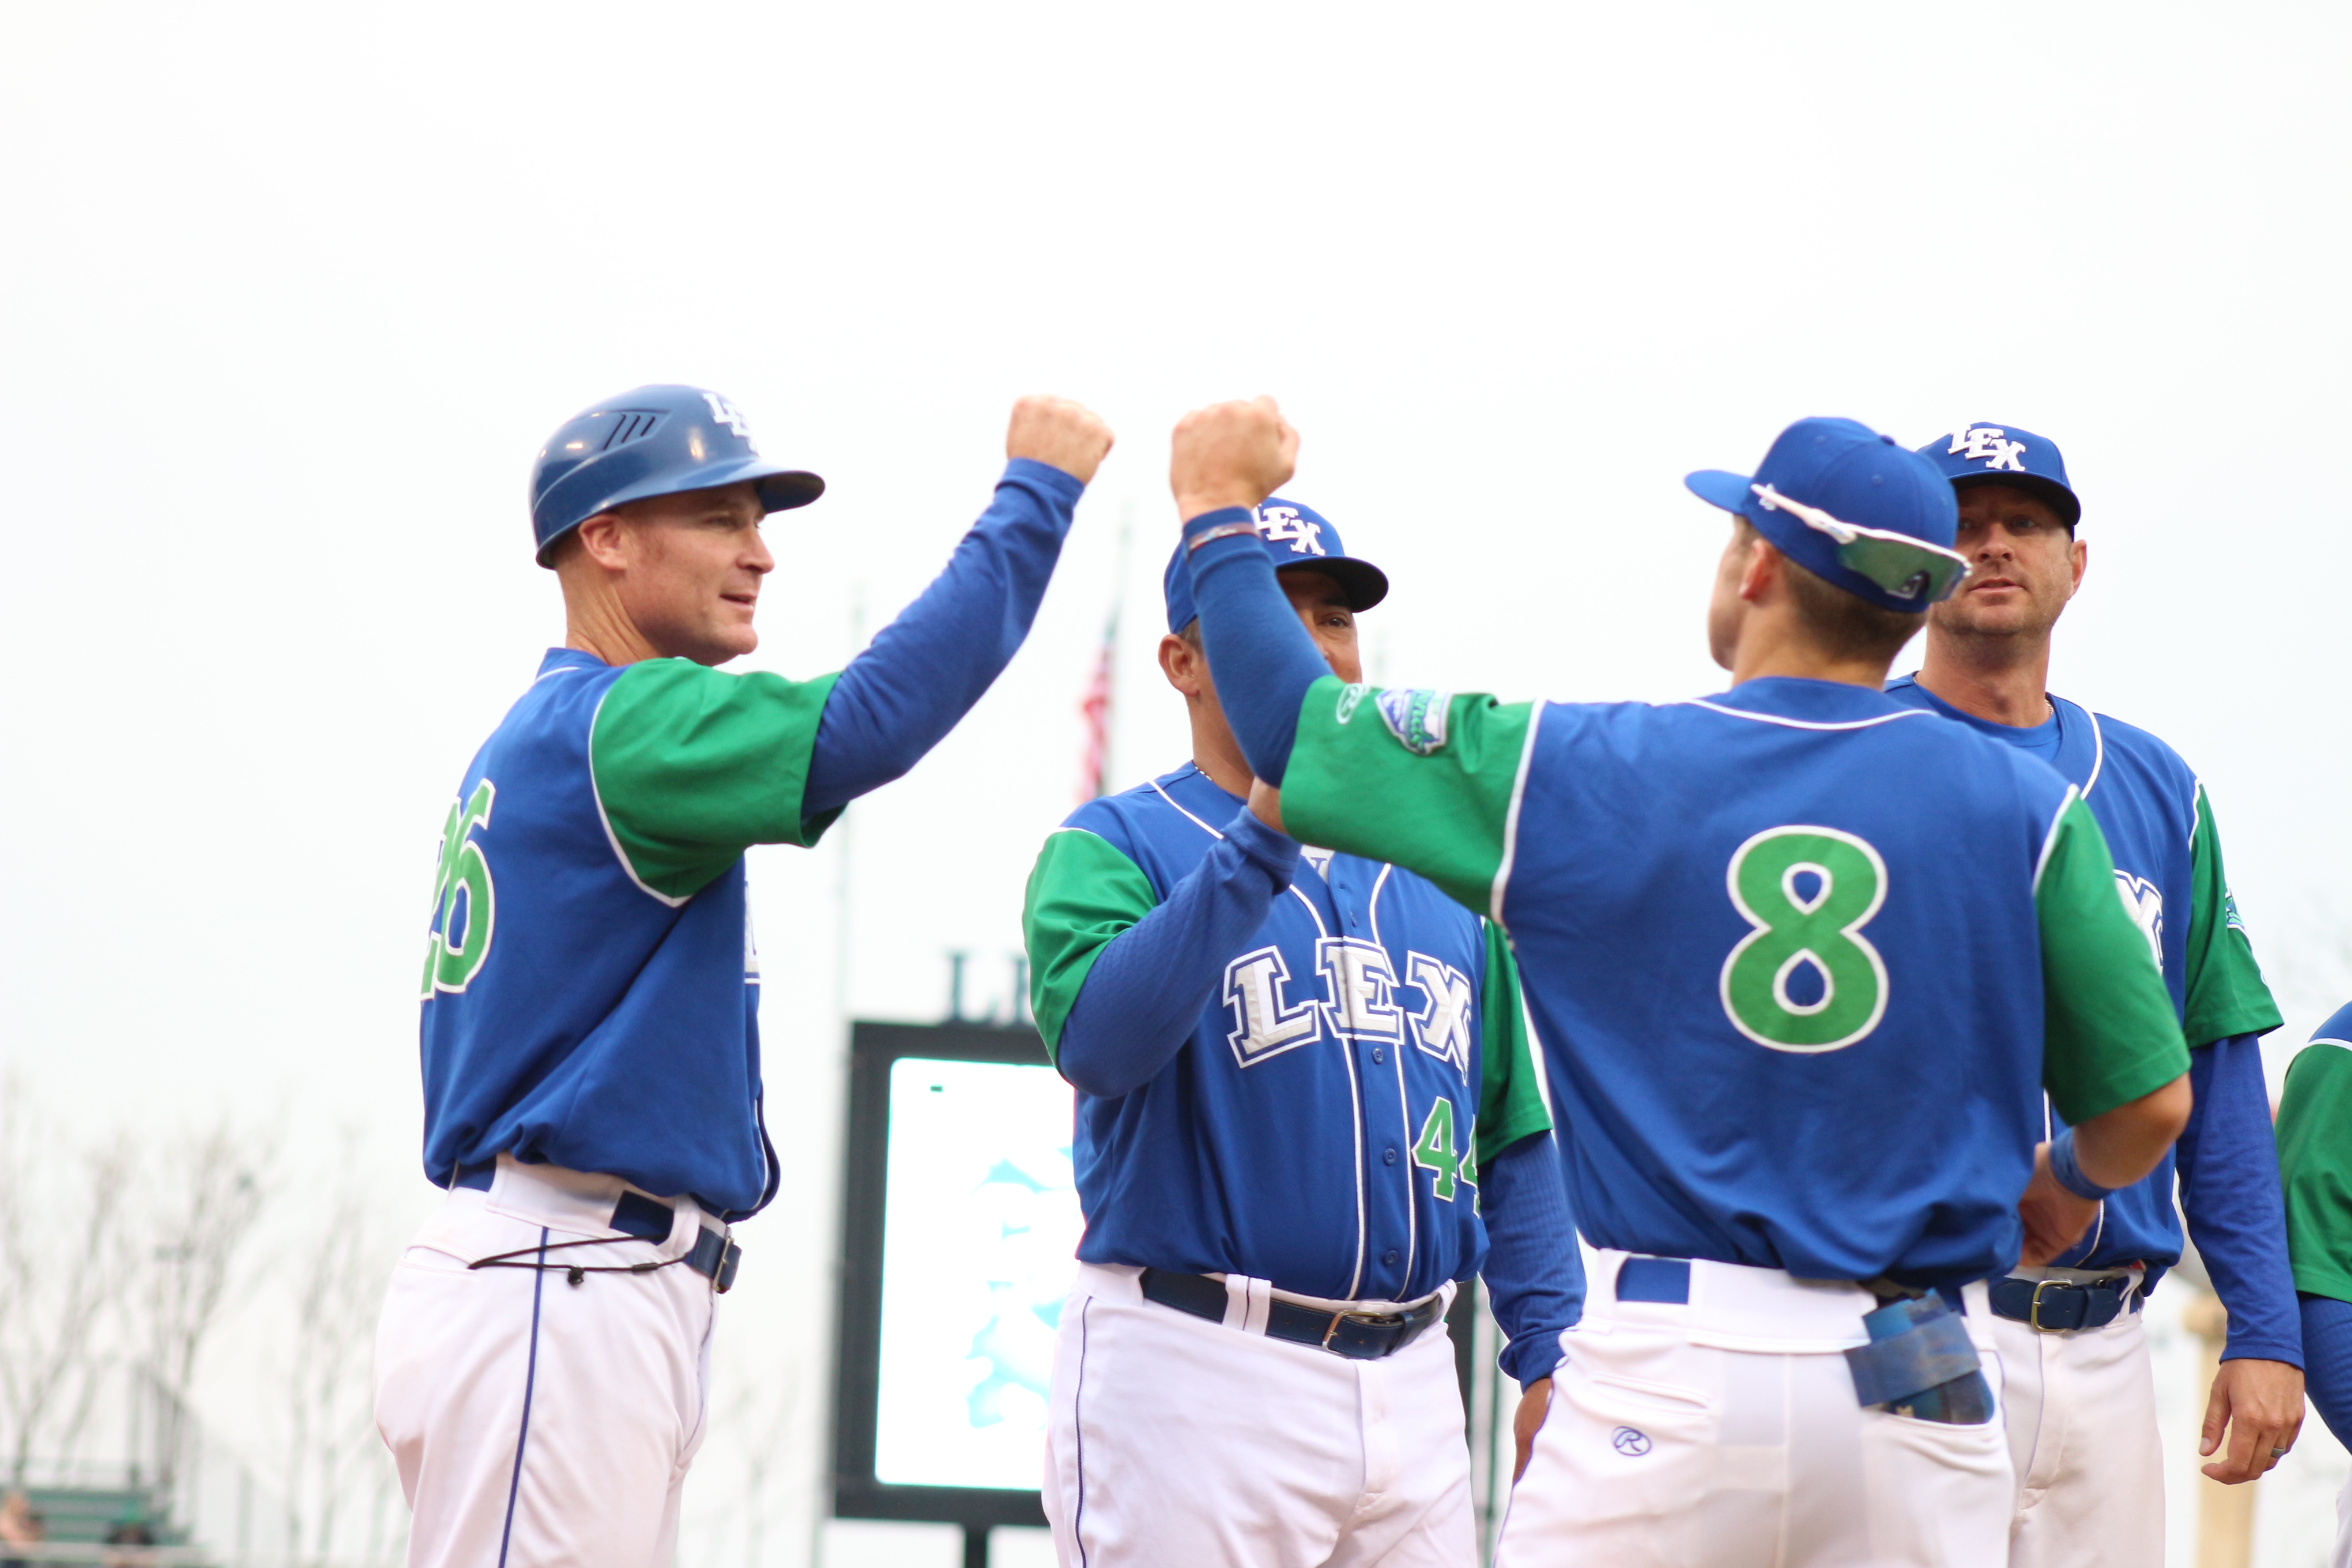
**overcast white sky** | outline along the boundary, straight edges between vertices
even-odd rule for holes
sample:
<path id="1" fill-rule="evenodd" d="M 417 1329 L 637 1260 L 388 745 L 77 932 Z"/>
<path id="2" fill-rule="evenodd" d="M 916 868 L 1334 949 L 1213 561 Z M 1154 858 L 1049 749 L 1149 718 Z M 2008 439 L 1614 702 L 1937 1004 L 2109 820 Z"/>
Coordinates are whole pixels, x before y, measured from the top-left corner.
<path id="1" fill-rule="evenodd" d="M 562 631 L 553 581 L 531 564 L 523 480 L 541 439 L 575 408 L 646 380 L 690 380 L 733 396 L 768 450 L 824 474 L 825 500 L 778 521 L 757 668 L 819 674 L 919 589 L 990 492 L 1010 400 L 1043 389 L 1086 400 L 1119 431 L 1029 647 L 958 734 L 816 853 L 755 853 L 772 1103 L 821 1129 L 806 1198 L 755 1223 L 752 1274 L 825 1245 L 839 1015 L 938 1016 L 952 947 L 1001 994 L 1034 846 L 1070 805 L 1087 662 L 1116 594 L 1127 594 L 1117 772 L 1131 782 L 1183 756 L 1181 704 L 1152 671 L 1169 425 L 1196 402 L 1271 390 L 1306 434 L 1297 484 L 1398 586 L 1367 625 L 1378 674 L 1513 696 L 1675 698 L 1716 687 L 1699 622 L 1720 517 L 1680 489 L 1685 469 L 1751 464 L 1791 417 L 1847 414 L 1916 442 L 1969 419 L 2014 422 L 2060 441 L 2084 500 L 2092 574 L 2062 630 L 2056 689 L 2170 739 L 2212 788 L 2241 902 L 2299 1038 L 2352 989 L 2341 601 L 2347 578 L 2347 18 L 2342 6 L 1664 5 L 1643 6 L 286 5 L 0 8 L 0 463 L 7 475 L 0 777 L 0 1059 L 53 1106 L 158 1129 L 233 1110 L 274 1121 L 304 1159 L 341 1150 L 415 1187 L 414 983 L 436 832 L 466 760 Z"/>

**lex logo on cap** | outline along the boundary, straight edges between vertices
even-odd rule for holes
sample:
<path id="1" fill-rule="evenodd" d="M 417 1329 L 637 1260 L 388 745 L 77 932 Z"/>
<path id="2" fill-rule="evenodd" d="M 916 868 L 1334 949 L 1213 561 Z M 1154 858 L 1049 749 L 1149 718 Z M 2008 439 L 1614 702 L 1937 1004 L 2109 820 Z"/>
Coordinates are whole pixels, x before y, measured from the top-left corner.
<path id="1" fill-rule="evenodd" d="M 1318 555 L 1328 554 L 1319 541 L 1321 524 L 1302 518 L 1295 509 L 1287 507 L 1261 508 L 1258 525 L 1261 536 L 1270 542 L 1287 542 L 1294 553 Z"/>
<path id="2" fill-rule="evenodd" d="M 2024 449 L 2024 442 L 2003 439 L 2006 431 L 1996 427 L 1975 426 L 1955 431 L 1947 454 L 1960 456 L 1971 460 L 1983 458 L 1987 468 L 2023 472 L 2026 468 L 2021 458 Z"/>

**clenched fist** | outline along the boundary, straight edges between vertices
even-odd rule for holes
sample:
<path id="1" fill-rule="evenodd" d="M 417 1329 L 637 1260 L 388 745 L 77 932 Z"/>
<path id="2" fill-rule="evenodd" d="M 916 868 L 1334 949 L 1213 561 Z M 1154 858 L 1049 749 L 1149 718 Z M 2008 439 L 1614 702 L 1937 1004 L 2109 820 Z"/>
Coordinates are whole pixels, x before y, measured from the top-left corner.
<path id="1" fill-rule="evenodd" d="M 1074 401 L 1045 395 L 1023 396 L 1014 405 L 1007 436 L 1007 458 L 1025 458 L 1044 463 L 1071 475 L 1083 484 L 1089 483 L 1115 441 L 1111 430 L 1097 416 Z"/>
<path id="2" fill-rule="evenodd" d="M 1297 432 L 1284 420 L 1273 398 L 1263 396 L 1251 401 L 1213 405 L 1184 416 L 1174 429 L 1170 479 L 1181 520 L 1229 507 L 1255 508 L 1293 476 L 1299 440 Z"/>
<path id="3" fill-rule="evenodd" d="M 2031 1267 L 2044 1266 L 2077 1243 L 2099 1215 L 2099 1205 L 2071 1193 L 2057 1182 L 2050 1165 L 2049 1145 L 2045 1142 L 2037 1147 L 2032 1175 L 2018 1206 L 2024 1231 L 2020 1264 Z"/>

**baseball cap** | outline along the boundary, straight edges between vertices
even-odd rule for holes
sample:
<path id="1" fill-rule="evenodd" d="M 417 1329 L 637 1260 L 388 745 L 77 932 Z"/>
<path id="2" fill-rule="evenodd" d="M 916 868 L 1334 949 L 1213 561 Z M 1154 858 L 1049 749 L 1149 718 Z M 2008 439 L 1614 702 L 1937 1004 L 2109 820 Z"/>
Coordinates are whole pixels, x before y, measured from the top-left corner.
<path id="1" fill-rule="evenodd" d="M 1951 486 L 1933 463 L 1854 420 L 1815 416 L 1800 420 L 1779 435 L 1754 476 L 1706 469 L 1686 475 L 1685 485 L 1702 500 L 1742 516 L 1787 556 L 1825 580 L 1884 608 L 1918 614 L 1950 593 L 1968 570 L 1967 559 L 1953 549 L 1958 514 Z"/>
<path id="2" fill-rule="evenodd" d="M 1368 562 L 1346 554 L 1338 530 L 1316 510 L 1294 500 L 1275 496 L 1256 509 L 1256 524 L 1263 544 L 1277 570 L 1307 567 L 1328 574 L 1339 584 L 1352 610 L 1360 612 L 1381 603 L 1390 589 L 1385 574 Z M 1196 617 L 1185 546 L 1180 542 L 1162 577 L 1170 632 L 1178 633 Z"/>
<path id="3" fill-rule="evenodd" d="M 2070 486 L 2060 448 L 2049 439 L 2015 427 L 1979 422 L 1960 426 L 1951 434 L 1916 448 L 1949 479 L 1955 489 L 1979 484 L 2002 484 L 2033 492 L 2049 503 L 2069 529 L 2078 523 L 2082 508 Z"/>

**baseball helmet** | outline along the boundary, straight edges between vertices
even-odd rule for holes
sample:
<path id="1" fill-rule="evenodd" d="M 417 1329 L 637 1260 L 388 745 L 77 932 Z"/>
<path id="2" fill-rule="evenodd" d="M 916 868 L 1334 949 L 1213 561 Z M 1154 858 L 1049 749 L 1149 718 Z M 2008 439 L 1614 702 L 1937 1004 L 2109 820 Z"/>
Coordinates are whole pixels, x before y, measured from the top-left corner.
<path id="1" fill-rule="evenodd" d="M 534 462 L 530 480 L 530 503 L 538 561 L 547 566 L 551 545 L 587 519 L 630 501 L 752 480 L 767 513 L 803 506 L 816 500 L 825 488 L 821 477 L 761 458 L 741 416 L 729 400 L 714 392 L 685 385 L 645 385 L 601 402 L 569 419 L 551 436 Z"/>
<path id="2" fill-rule="evenodd" d="M 2019 428 L 1976 422 L 1916 448 L 1950 479 L 1955 489 L 1987 484 L 2006 485 L 2033 493 L 2051 505 L 2063 523 L 2070 529 L 2078 524 L 2082 507 L 2069 482 L 2061 451 L 2053 441 Z"/>

